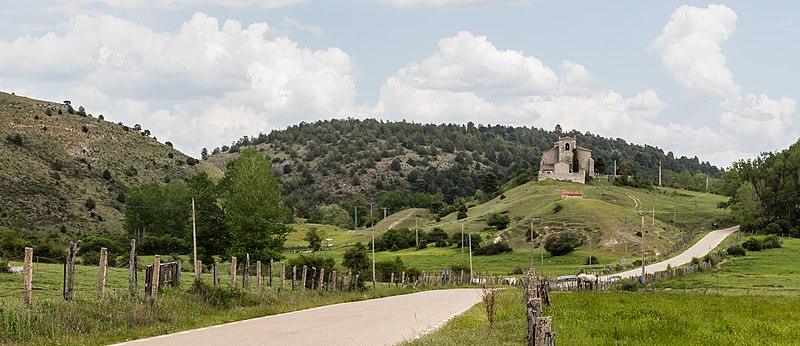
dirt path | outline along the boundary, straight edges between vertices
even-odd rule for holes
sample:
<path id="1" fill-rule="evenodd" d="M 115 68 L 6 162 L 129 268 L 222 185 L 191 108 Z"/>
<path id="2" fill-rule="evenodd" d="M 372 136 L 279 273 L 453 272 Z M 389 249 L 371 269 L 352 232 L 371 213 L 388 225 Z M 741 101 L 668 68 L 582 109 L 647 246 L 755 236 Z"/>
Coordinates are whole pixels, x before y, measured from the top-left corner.
<path id="1" fill-rule="evenodd" d="M 727 237 L 731 234 L 739 229 L 739 225 L 730 228 L 712 231 L 691 247 L 679 255 L 658 263 L 650 264 L 645 266 L 646 273 L 652 273 L 665 270 L 669 266 L 676 267 L 690 262 L 693 257 L 701 258 L 709 253 Z M 630 270 L 616 274 L 612 274 L 625 278 L 641 275 L 642 271 L 641 267 Z M 608 279 L 608 276 L 602 276 L 599 280 L 604 281 Z"/>
<path id="2" fill-rule="evenodd" d="M 419 336 L 437 328 L 453 317 L 466 311 L 481 300 L 480 289 L 452 289 L 421 292 L 412 294 L 327 306 L 192 330 L 124 343 L 118 345 L 238 345 L 390 345 Z"/>

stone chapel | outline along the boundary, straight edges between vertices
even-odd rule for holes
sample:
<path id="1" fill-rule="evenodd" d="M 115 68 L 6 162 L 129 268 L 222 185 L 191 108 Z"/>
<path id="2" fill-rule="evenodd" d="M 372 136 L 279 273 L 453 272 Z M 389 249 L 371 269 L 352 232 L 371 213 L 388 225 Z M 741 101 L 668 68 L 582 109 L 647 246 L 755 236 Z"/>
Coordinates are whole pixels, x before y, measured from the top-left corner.
<path id="1" fill-rule="evenodd" d="M 546 150 L 541 153 L 540 166 L 538 180 L 551 179 L 569 181 L 585 184 L 585 180 L 587 175 L 594 177 L 594 161 L 591 156 L 592 150 L 577 146 L 575 137 L 560 137 L 554 144 L 553 148 Z M 577 156 L 577 160 L 573 159 Z"/>

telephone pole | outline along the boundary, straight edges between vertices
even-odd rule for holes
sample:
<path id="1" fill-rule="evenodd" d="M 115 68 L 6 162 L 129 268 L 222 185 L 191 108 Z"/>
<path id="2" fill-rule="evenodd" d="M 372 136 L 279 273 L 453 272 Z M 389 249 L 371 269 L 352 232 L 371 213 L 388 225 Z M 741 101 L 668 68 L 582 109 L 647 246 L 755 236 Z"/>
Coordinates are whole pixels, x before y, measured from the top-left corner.
<path id="1" fill-rule="evenodd" d="M 463 266 L 464 256 L 464 224 L 462 221 L 461 226 L 461 262 Z"/>
<path id="2" fill-rule="evenodd" d="M 534 235 L 533 237 L 534 231 L 534 222 L 536 222 L 540 220 L 537 218 L 532 218 L 530 221 L 530 232 L 531 252 L 531 259 L 530 268 L 534 268 Z"/>
<path id="3" fill-rule="evenodd" d="M 372 220 L 371 226 L 372 242 L 372 275 L 373 289 L 377 288 L 376 287 L 376 271 L 375 248 L 375 232 L 374 225 L 373 210 L 373 206 L 374 205 L 370 204 L 370 217 Z"/>
<path id="4" fill-rule="evenodd" d="M 659 186 L 662 186 L 662 165 L 660 160 L 659 163 Z"/>
<path id="5" fill-rule="evenodd" d="M 357 210 L 357 206 L 354 206 L 354 230 L 356 230 L 358 229 Z"/>
<path id="6" fill-rule="evenodd" d="M 195 276 L 198 277 L 197 268 L 198 268 L 197 263 L 198 259 L 197 258 L 197 251 L 196 242 L 197 244 L 196 235 L 196 229 L 195 206 L 195 201 L 193 197 L 192 199 L 192 223 L 193 251 L 193 267 L 195 272 Z"/>
<path id="7" fill-rule="evenodd" d="M 419 217 L 417 216 L 415 216 L 415 234 L 416 244 L 416 248 L 419 249 L 419 238 L 418 223 Z"/>

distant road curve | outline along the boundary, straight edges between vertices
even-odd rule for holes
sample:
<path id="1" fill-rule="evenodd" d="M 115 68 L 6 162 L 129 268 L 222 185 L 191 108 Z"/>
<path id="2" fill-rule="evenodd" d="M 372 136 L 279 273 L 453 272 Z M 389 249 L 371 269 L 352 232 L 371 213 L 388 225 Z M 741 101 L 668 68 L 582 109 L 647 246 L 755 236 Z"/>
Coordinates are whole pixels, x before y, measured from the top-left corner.
<path id="1" fill-rule="evenodd" d="M 734 227 L 713 231 L 708 234 L 691 247 L 679 255 L 657 263 L 646 265 L 645 270 L 647 274 L 666 270 L 668 265 L 675 267 L 689 263 L 693 257 L 701 258 L 712 251 L 716 247 L 726 238 L 731 234 L 739 229 L 739 225 Z M 627 278 L 641 275 L 642 271 L 641 267 L 612 275 L 617 275 L 623 278 Z M 599 280 L 604 281 L 608 279 L 608 276 L 602 276 Z"/>
<path id="2" fill-rule="evenodd" d="M 210 345 L 389 345 L 408 340 L 437 328 L 481 301 L 481 289 L 449 289 L 428 291 L 396 296 L 326 306 L 276 315 L 257 318 L 127 342 L 117 345 L 189 345 L 193 346 Z"/>

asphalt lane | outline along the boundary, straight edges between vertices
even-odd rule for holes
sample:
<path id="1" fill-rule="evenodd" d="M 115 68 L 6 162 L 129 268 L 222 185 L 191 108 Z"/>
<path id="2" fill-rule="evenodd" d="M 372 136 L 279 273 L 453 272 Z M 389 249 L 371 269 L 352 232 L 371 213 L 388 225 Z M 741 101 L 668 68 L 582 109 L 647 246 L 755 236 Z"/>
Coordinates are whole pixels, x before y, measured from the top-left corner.
<path id="1" fill-rule="evenodd" d="M 465 311 L 481 301 L 481 291 L 477 289 L 450 289 L 429 291 L 357 302 L 338 304 L 208 327 L 128 342 L 118 345 L 190 345 L 194 346 L 207 345 L 390 345 L 422 335 L 436 329 L 453 317 Z"/>
<path id="2" fill-rule="evenodd" d="M 739 225 L 730 228 L 712 231 L 687 250 L 677 256 L 670 258 L 666 260 L 645 266 L 646 273 L 652 273 L 666 270 L 668 265 L 675 267 L 689 263 L 693 257 L 701 258 L 709 253 L 727 237 L 731 234 L 739 229 Z M 642 271 L 641 267 L 612 275 L 618 275 L 622 278 L 627 278 L 641 275 Z M 609 276 L 601 276 L 600 281 L 606 281 Z"/>

